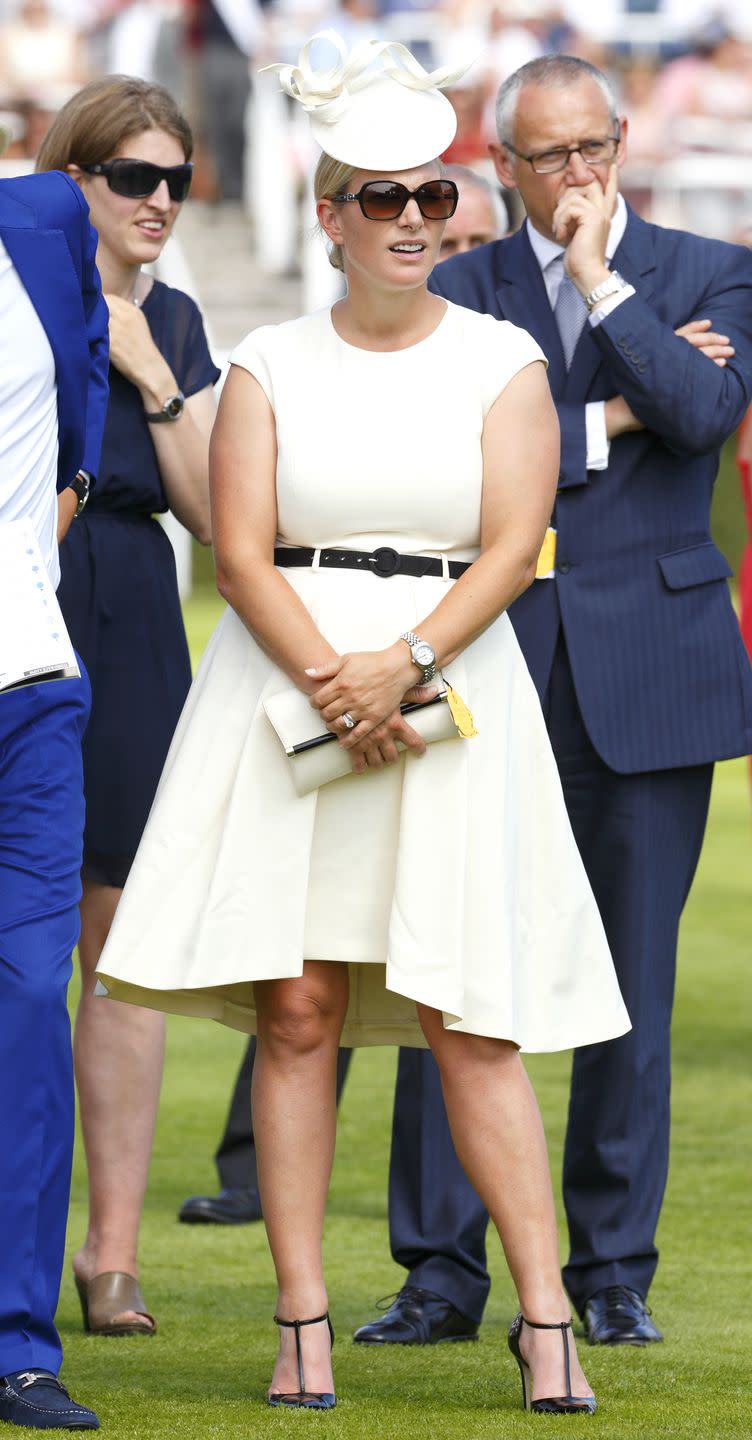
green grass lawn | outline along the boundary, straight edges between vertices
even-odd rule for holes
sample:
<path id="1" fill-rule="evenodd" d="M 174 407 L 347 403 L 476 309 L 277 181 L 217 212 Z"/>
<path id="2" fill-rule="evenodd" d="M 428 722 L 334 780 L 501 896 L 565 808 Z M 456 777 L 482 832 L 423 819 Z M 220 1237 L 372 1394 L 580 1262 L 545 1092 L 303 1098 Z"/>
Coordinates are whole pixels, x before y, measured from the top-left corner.
<path id="1" fill-rule="evenodd" d="M 586 1350 L 584 1358 L 601 1407 L 593 1419 L 526 1417 L 520 1408 L 519 1381 L 504 1338 L 516 1304 L 495 1238 L 490 1237 L 492 1291 L 479 1344 L 376 1352 L 350 1344 L 351 1329 L 372 1315 L 374 1299 L 398 1288 L 404 1275 L 390 1260 L 387 1231 L 386 1188 L 395 1053 L 379 1049 L 358 1052 L 345 1093 L 326 1233 L 328 1276 L 337 1343 L 334 1358 L 339 1407 L 329 1415 L 272 1411 L 261 1403 L 276 1349 L 273 1273 L 262 1225 L 226 1229 L 179 1226 L 175 1215 L 185 1195 L 216 1188 L 212 1161 L 242 1045 L 241 1037 L 205 1022 L 171 1020 L 163 1100 L 144 1220 L 141 1260 L 144 1292 L 160 1323 L 155 1340 L 85 1337 L 68 1265 L 58 1316 L 66 1354 L 64 1373 L 78 1398 L 96 1405 L 107 1433 L 114 1437 L 301 1436 L 302 1432 L 365 1440 L 515 1437 L 563 1426 L 570 1440 L 592 1435 L 614 1440 L 633 1435 L 693 1440 L 752 1435 L 750 1392 L 752 1338 L 749 1127 L 752 1102 L 749 1056 L 752 933 L 750 811 L 745 766 L 736 762 L 718 767 L 707 843 L 682 930 L 674 1048 L 674 1121 L 671 1177 L 659 1236 L 662 1260 L 650 1298 L 667 1343 L 642 1350 Z M 545 1116 L 555 1173 L 559 1175 L 569 1060 L 559 1055 L 530 1063 Z M 219 605 L 203 592 L 187 608 L 195 659 L 210 632 Z M 77 1149 L 69 1239 L 71 1253 L 85 1232 L 85 1167 Z"/>

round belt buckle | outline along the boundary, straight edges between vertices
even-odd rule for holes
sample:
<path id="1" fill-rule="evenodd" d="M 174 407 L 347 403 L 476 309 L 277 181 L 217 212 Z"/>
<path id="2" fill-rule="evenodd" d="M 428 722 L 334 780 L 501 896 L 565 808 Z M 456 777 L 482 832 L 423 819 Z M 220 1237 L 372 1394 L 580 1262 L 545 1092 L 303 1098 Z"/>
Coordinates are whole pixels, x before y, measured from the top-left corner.
<path id="1" fill-rule="evenodd" d="M 390 547 L 381 547 L 372 553 L 371 561 L 373 573 L 382 578 L 389 578 L 400 570 L 400 554 Z"/>

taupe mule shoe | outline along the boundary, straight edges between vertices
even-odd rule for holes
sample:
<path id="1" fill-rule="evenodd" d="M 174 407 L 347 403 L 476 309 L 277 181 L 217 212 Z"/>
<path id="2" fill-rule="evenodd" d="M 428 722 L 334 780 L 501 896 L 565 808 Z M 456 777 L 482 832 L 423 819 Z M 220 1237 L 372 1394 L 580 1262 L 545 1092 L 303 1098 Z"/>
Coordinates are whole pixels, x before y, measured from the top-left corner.
<path id="1" fill-rule="evenodd" d="M 102 1272 L 87 1282 L 74 1274 L 75 1282 L 81 1304 L 84 1327 L 88 1333 L 113 1336 L 142 1335 L 154 1335 L 157 1327 L 153 1316 L 148 1312 L 137 1280 L 127 1272 Z M 136 1320 L 116 1322 L 116 1317 L 128 1311 L 134 1312 L 140 1317 Z"/>

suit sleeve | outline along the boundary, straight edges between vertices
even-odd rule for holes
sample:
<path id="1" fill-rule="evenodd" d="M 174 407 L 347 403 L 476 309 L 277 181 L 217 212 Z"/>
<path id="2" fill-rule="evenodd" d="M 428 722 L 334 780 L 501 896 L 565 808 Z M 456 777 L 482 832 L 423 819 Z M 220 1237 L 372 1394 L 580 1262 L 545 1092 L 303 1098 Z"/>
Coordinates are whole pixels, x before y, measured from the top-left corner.
<path id="1" fill-rule="evenodd" d="M 108 309 L 102 293 L 99 275 L 95 262 L 97 243 L 96 232 L 86 219 L 87 234 L 85 243 L 82 293 L 90 356 L 90 372 L 87 411 L 84 468 L 95 477 L 98 471 L 105 422 L 109 400 L 108 367 L 109 361 Z"/>
<path id="2" fill-rule="evenodd" d="M 81 467 L 95 477 L 98 471 L 105 422 L 109 400 L 108 369 L 109 361 L 108 310 L 102 293 L 100 277 L 96 265 L 97 235 L 88 218 L 88 207 L 78 185 L 66 175 L 79 206 L 81 234 L 81 280 L 82 298 L 90 361 L 84 456 Z"/>
<path id="3" fill-rule="evenodd" d="M 752 398 L 752 255 L 738 247 L 713 245 L 713 277 L 688 314 L 676 323 L 710 317 L 714 330 L 728 335 L 736 353 L 724 368 L 718 367 L 665 324 L 638 293 L 627 299 L 592 330 L 593 337 L 606 359 L 617 393 L 621 393 L 638 419 L 678 455 L 698 455 L 717 450 L 738 426 Z"/>

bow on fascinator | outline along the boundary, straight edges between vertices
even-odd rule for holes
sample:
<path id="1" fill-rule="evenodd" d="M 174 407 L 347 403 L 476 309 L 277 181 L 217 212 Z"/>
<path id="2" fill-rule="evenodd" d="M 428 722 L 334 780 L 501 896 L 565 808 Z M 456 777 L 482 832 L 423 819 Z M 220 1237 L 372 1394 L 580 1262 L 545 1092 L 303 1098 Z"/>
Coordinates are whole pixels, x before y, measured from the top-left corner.
<path id="1" fill-rule="evenodd" d="M 320 124 L 333 124 L 342 119 L 350 105 L 351 97 L 369 86 L 380 71 L 373 69 L 375 60 L 381 60 L 381 71 L 410 90 L 417 92 L 436 91 L 459 80 L 470 66 L 466 63 L 456 67 L 442 66 L 429 73 L 400 42 L 368 40 L 357 43 L 349 54 L 344 42 L 336 31 L 326 30 L 316 34 L 302 47 L 297 65 L 279 64 L 266 65 L 261 72 L 278 72 L 282 89 L 302 106 Z M 314 68 L 311 62 L 311 50 L 319 42 L 327 42 L 338 52 L 337 64 L 326 68 Z"/>

